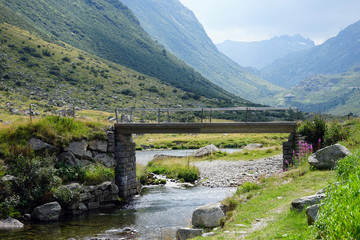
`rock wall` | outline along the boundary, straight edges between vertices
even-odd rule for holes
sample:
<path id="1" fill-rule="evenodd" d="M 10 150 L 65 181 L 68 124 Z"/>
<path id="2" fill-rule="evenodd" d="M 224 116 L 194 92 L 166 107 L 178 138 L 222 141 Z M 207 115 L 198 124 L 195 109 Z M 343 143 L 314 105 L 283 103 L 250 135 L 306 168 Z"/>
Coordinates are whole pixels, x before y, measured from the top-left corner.
<path id="1" fill-rule="evenodd" d="M 135 152 L 136 148 L 131 134 L 119 134 L 115 133 L 115 182 L 119 189 L 119 196 L 123 198 L 129 198 L 137 194 L 137 186 L 138 186 L 136 178 L 136 159 Z"/>
<path id="2" fill-rule="evenodd" d="M 296 154 L 300 153 L 301 147 L 301 143 L 302 145 L 305 141 L 305 137 L 299 134 L 291 133 L 288 139 L 288 141 L 283 143 L 283 165 L 284 169 L 288 167 L 289 164 L 293 163 L 293 157 L 294 152 Z"/>

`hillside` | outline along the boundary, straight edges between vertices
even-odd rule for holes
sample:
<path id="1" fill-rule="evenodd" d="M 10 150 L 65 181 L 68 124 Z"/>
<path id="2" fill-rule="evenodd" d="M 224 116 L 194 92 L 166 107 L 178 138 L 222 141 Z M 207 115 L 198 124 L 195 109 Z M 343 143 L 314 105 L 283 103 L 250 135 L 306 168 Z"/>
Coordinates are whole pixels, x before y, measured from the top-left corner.
<path id="1" fill-rule="evenodd" d="M 76 107 L 113 112 L 114 108 L 129 107 L 135 107 L 148 108 L 152 107 L 205 106 L 217 106 L 222 104 L 215 100 L 202 97 L 165 84 L 160 80 L 143 74 L 111 62 L 104 60 L 63 43 L 64 47 L 47 42 L 24 30 L 5 23 L 0 23 L 0 109 L 6 109 L 15 108 L 20 110 L 28 109 L 28 103 L 34 103 L 44 111 L 52 112 L 60 107 Z"/>
<path id="2" fill-rule="evenodd" d="M 211 83 L 194 70 L 178 59 L 149 37 L 147 33 L 142 29 L 137 19 L 127 7 L 118 1 L 114 0 L 65 0 L 61 1 L 51 0 L 45 1 L 29 0 L 25 1 L 7 0 L 0 0 L 1 9 L 4 13 L 4 6 L 12 9 L 16 16 L 21 16 L 32 30 L 25 26 L 26 29 L 32 31 L 33 27 L 38 32 L 48 35 L 51 39 L 63 41 L 75 47 L 135 70 L 143 74 L 159 78 L 163 82 L 200 96 L 204 96 L 208 98 L 216 98 L 225 103 L 229 103 L 234 99 L 245 104 L 248 102 L 230 95 L 219 87 Z M 15 25 L 19 25 L 15 18 L 7 18 L 7 22 Z M 23 22 L 20 27 L 24 27 Z"/>
<path id="3" fill-rule="evenodd" d="M 293 53 L 285 57 L 275 61 L 270 65 L 261 70 L 264 78 L 277 85 L 288 88 L 294 86 L 306 77 L 318 74 L 337 74 L 347 71 L 351 68 L 360 64 L 360 20 L 344 29 L 335 37 L 328 40 L 322 44 L 311 49 L 299 52 Z"/>
<path id="4" fill-rule="evenodd" d="M 260 102 L 259 97 L 263 97 L 271 95 L 281 90 L 281 88 L 275 86 L 262 79 L 251 74 L 217 50 L 215 46 L 207 35 L 204 29 L 195 16 L 192 11 L 183 6 L 178 0 L 163 0 L 159 1 L 143 0 L 120 0 L 125 4 L 133 11 L 143 27 L 152 38 L 156 40 L 178 57 L 194 68 L 209 80 L 230 92 L 244 98 L 256 102 Z"/>
<path id="5" fill-rule="evenodd" d="M 271 39 L 267 40 L 251 42 L 240 42 L 232 41 L 228 40 L 222 43 L 215 45 L 219 50 L 227 56 L 242 66 L 248 66 L 257 68 L 261 68 L 272 63 L 276 59 L 284 57 L 289 54 L 298 51 L 309 49 L 314 47 L 314 42 L 309 39 L 305 39 L 303 36 L 299 35 L 289 36 L 285 35 L 283 36 L 277 36 Z"/>

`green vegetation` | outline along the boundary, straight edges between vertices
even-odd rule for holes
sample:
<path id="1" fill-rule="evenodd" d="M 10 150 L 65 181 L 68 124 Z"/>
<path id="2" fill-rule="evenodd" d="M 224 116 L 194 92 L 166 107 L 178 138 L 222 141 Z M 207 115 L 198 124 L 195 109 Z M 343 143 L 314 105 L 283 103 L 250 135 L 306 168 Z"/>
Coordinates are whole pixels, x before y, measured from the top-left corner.
<path id="1" fill-rule="evenodd" d="M 47 42 L 36 36 L 26 31 L 5 23 L 0 23 L 1 34 L 0 39 L 1 54 L 0 59 L 0 76 L 3 80 L 0 86 L 0 113 L 10 108 L 5 103 L 12 103 L 11 108 L 18 108 L 21 114 L 27 109 L 30 103 L 34 104 L 34 111 L 49 114 L 70 106 L 80 107 L 84 109 L 89 109 L 113 112 L 114 108 L 130 107 L 146 108 L 155 107 L 173 107 L 180 104 L 185 107 L 192 107 L 201 105 L 218 106 L 217 102 L 212 99 L 201 97 L 197 100 L 193 98 L 187 99 L 180 98 L 187 93 L 164 83 L 158 79 L 151 77 L 89 54 L 62 43 L 62 46 Z M 149 88 L 159 91 L 145 91 Z"/>
<path id="2" fill-rule="evenodd" d="M 44 1 L 30 0 L 26 1 L 0 0 L 0 8 L 6 7 L 23 16 L 28 25 L 20 23 L 13 18 L 5 19 L 9 24 L 18 25 L 28 30 L 27 25 L 31 26 L 39 32 L 46 32 L 61 45 L 62 41 L 72 46 L 132 69 L 142 73 L 159 79 L 165 85 L 169 85 L 183 90 L 210 99 L 215 98 L 219 100 L 219 104 L 228 105 L 235 103 L 242 105 L 251 103 L 242 99 L 229 94 L 216 85 L 211 83 L 191 68 L 170 53 L 164 54 L 164 47 L 152 40 L 142 28 L 133 13 L 121 2 L 112 0 L 106 1 L 96 0 L 86 1 L 76 0 L 54 1 L 56 0 Z M 92 71 L 94 76 L 103 75 L 104 79 L 109 74 L 99 72 L 94 64 L 88 68 L 94 67 L 96 71 Z M 75 83 L 80 79 L 72 77 L 68 81 Z M 62 56 L 61 58 L 67 57 L 74 61 L 76 57 Z M 65 63 L 71 64 L 71 62 L 63 61 Z M 80 68 L 75 63 L 76 69 Z"/>
<path id="3" fill-rule="evenodd" d="M 360 239 L 360 231 L 359 227 L 360 223 L 360 212 L 359 208 L 360 200 L 359 196 L 360 190 L 360 152 L 358 152 L 353 155 L 347 157 L 339 161 L 336 171 L 336 177 L 334 182 L 327 187 L 326 195 L 327 195 L 319 212 L 318 220 L 315 224 L 315 228 L 319 236 L 324 239 Z"/>
<path id="4" fill-rule="evenodd" d="M 4 156 L 12 157 L 27 151 L 27 141 L 32 137 L 36 137 L 41 139 L 44 141 L 61 148 L 68 144 L 70 140 L 75 139 L 89 139 L 89 140 L 97 138 L 102 139 L 106 138 L 105 132 L 104 130 L 107 126 L 98 122 L 82 121 L 75 120 L 71 118 L 52 116 L 48 116 L 33 123 L 29 123 L 21 125 L 0 129 L 0 150 Z"/>
<path id="5" fill-rule="evenodd" d="M 166 175 L 167 178 L 176 179 L 182 182 L 195 182 L 199 177 L 199 170 L 194 166 L 190 165 L 186 158 L 182 158 L 170 159 L 165 159 L 159 160 L 154 160 L 148 163 L 145 169 L 145 173 L 152 173 L 160 175 Z M 142 175 L 143 177 L 139 179 L 145 184 L 146 182 L 146 175 Z"/>
<path id="6" fill-rule="evenodd" d="M 84 167 L 84 177 L 83 182 L 88 185 L 96 185 L 106 181 L 110 181 L 114 179 L 115 176 L 114 169 L 108 168 L 101 164 L 97 164 L 95 165 L 90 165 L 86 167 Z"/>
<path id="7" fill-rule="evenodd" d="M 204 158 L 201 160 L 217 160 L 236 161 L 243 160 L 247 161 L 251 161 L 257 159 L 269 157 L 282 153 L 282 149 L 279 147 L 274 147 L 276 148 L 272 148 L 261 150 L 262 149 L 254 150 L 244 150 L 240 152 L 237 152 L 229 154 L 222 152 L 215 152 L 211 155 Z"/>

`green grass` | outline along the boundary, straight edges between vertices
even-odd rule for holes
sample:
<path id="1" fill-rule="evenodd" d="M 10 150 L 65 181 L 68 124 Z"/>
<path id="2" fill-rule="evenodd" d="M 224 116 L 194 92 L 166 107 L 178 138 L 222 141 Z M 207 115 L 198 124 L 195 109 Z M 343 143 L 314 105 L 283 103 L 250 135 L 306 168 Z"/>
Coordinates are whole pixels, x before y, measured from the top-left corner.
<path id="1" fill-rule="evenodd" d="M 106 135 L 105 131 L 106 125 L 96 122 L 75 120 L 71 118 L 52 116 L 48 116 L 35 122 L 0 129 L 0 150 L 6 155 L 12 154 L 14 155 L 18 154 L 17 150 L 25 149 L 27 145 L 27 141 L 32 137 L 38 137 L 44 141 L 59 147 L 64 147 L 70 140 L 77 139 L 83 139 L 83 138 L 91 140 L 96 138 L 101 139 L 106 139 Z"/>
<path id="2" fill-rule="evenodd" d="M 105 166 L 101 164 L 97 164 L 95 165 L 90 165 L 86 167 L 84 167 L 83 172 L 84 170 L 83 182 L 87 185 L 96 185 L 106 181 L 110 181 L 114 179 L 115 175 L 114 169 L 105 167 Z"/>
<path id="3" fill-rule="evenodd" d="M 276 148 L 272 148 L 261 150 L 262 149 L 256 150 L 244 150 L 240 152 L 236 152 L 231 154 L 227 154 L 222 152 L 216 152 L 212 155 L 203 158 L 200 160 L 207 160 L 205 161 L 212 160 L 216 160 L 237 161 L 241 160 L 246 161 L 253 161 L 253 160 L 262 158 L 271 157 L 282 153 L 282 151 L 280 147 L 274 147 Z M 195 160 L 197 159 L 192 159 Z"/>
<path id="4" fill-rule="evenodd" d="M 175 179 L 185 182 L 192 182 L 196 181 L 199 177 L 200 172 L 199 171 L 196 167 L 191 165 L 186 158 L 178 158 L 172 159 L 166 158 L 168 159 L 154 160 L 148 163 L 146 167 L 145 172 L 152 173 L 160 175 L 166 175 L 168 178 Z"/>

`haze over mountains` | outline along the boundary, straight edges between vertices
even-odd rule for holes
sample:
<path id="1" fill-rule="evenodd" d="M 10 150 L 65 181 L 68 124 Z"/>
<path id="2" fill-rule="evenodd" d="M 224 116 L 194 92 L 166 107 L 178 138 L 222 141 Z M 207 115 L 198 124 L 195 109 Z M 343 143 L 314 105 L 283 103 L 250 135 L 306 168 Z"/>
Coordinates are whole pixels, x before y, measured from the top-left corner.
<path id="1" fill-rule="evenodd" d="M 251 74 L 217 50 L 216 46 L 212 42 L 199 22 L 191 11 L 185 7 L 177 0 L 160 0 L 156 1 L 150 0 L 120 0 L 125 4 L 133 11 L 143 27 L 149 34 L 153 38 L 181 59 L 201 73 L 205 77 L 230 92 L 249 100 L 257 102 L 262 98 L 267 97 L 279 92 L 281 89 L 258 77 Z"/>
<path id="2" fill-rule="evenodd" d="M 253 42 L 239 42 L 228 40 L 215 46 L 226 55 L 242 66 L 249 67 L 254 67 L 260 69 L 270 64 L 275 60 L 284 57 L 289 54 L 298 51 L 309 49 L 315 46 L 313 41 L 305 38 L 299 34 L 292 36 L 288 36 L 286 35 L 273 37 L 272 39 L 268 40 L 259 41 Z"/>

